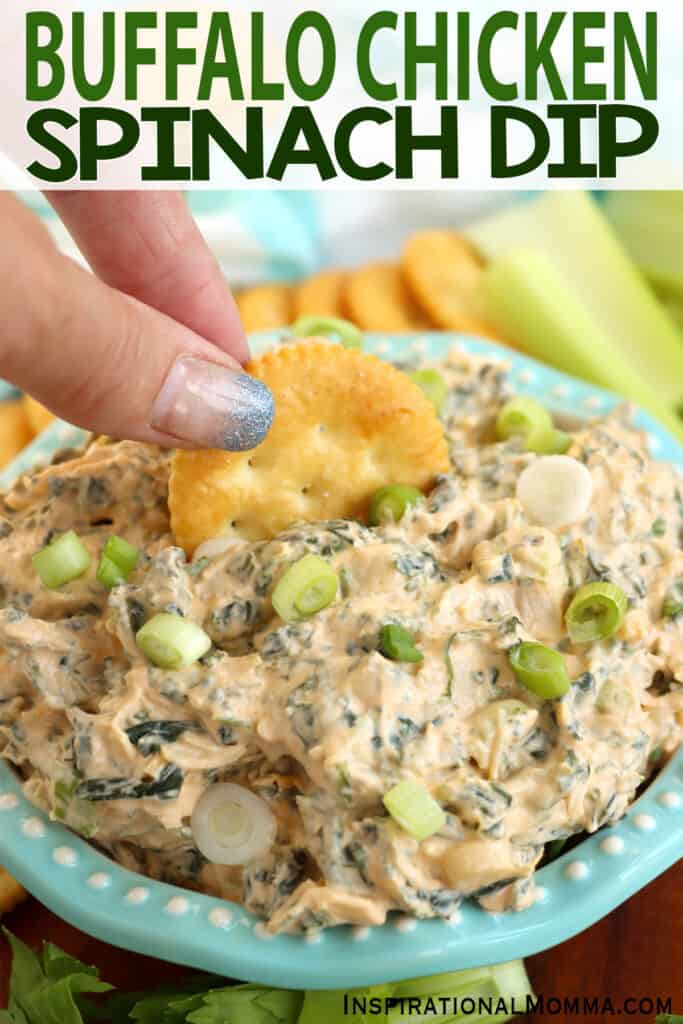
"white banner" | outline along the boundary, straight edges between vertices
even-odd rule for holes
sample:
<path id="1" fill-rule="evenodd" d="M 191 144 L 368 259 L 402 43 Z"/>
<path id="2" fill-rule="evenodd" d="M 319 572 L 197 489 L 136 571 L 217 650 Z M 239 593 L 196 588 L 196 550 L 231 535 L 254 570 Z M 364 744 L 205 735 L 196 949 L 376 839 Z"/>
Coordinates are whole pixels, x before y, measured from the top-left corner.
<path id="1" fill-rule="evenodd" d="M 557 4 L 510 1 L 504 6 L 485 0 L 467 3 L 415 0 L 387 5 L 386 1 L 219 3 L 177 0 L 160 3 L 102 0 L 11 0 L 0 21 L 0 180 L 8 187 L 28 189 L 116 188 L 251 189 L 424 189 L 683 188 L 683 133 L 679 130 L 683 83 L 683 7 L 678 0 Z"/>

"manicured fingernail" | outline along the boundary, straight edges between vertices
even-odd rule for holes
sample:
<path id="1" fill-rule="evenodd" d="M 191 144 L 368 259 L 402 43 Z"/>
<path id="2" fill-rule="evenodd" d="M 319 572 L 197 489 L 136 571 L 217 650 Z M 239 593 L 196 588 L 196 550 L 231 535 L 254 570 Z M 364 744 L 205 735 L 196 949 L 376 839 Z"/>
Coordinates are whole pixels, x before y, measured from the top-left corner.
<path id="1" fill-rule="evenodd" d="M 245 373 L 205 361 L 193 356 L 181 356 L 174 363 L 156 399 L 152 412 L 151 425 L 155 429 L 201 447 L 218 448 L 234 451 L 248 450 L 258 445 L 265 437 L 272 424 L 274 413 L 274 398 L 266 385 Z"/>

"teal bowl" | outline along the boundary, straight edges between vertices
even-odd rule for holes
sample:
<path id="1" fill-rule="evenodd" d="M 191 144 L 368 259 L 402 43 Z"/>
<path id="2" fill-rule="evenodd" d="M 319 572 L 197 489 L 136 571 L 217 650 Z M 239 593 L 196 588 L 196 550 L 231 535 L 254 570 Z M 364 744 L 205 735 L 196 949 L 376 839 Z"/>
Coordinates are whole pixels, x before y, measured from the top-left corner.
<path id="1" fill-rule="evenodd" d="M 532 907 L 520 913 L 492 914 L 469 902 L 448 922 L 394 916 L 385 926 L 374 928 L 337 927 L 314 937 L 287 936 L 267 937 L 261 924 L 242 907 L 145 878 L 118 866 L 80 838 L 35 809 L 24 797 L 18 779 L 8 765 L 0 760 L 0 862 L 49 908 L 75 926 L 114 945 L 221 975 L 286 988 L 341 989 L 483 965 L 531 955 L 560 943 L 597 921 L 676 862 L 683 852 L 683 751 L 679 751 L 618 824 L 587 837 L 582 843 L 536 873 L 540 897 Z M 471 352 L 509 361 L 512 389 L 535 397 L 554 409 L 570 416 L 599 414 L 618 404 L 618 398 L 487 341 L 434 334 L 397 338 L 375 335 L 368 337 L 367 350 L 399 360 L 415 354 L 437 357 L 455 342 Z M 61 446 L 80 442 L 82 433 L 56 422 L 0 476 L 1 487 Z M 635 422 L 649 433 L 653 455 L 683 468 L 683 448 L 651 417 L 640 411 Z M 273 342 L 273 334 L 253 339 L 257 350 Z"/>

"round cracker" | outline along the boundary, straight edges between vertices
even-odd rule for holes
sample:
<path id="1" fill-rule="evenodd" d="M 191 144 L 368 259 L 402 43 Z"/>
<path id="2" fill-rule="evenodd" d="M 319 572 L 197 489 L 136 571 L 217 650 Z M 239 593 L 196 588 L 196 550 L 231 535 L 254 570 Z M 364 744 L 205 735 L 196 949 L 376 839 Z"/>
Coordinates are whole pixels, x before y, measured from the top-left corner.
<path id="1" fill-rule="evenodd" d="M 407 285 L 400 266 L 389 263 L 376 263 L 364 267 L 350 274 L 346 291 L 346 301 L 349 318 L 364 330 L 386 332 L 409 332 L 429 329 L 434 323 L 413 297 Z"/>
<path id="2" fill-rule="evenodd" d="M 484 268 L 483 261 L 468 241 L 456 232 L 444 230 L 431 230 L 416 234 L 409 239 L 403 250 L 403 270 L 411 290 L 439 327 L 490 336 L 495 333 L 486 322 L 479 309 L 476 294 Z"/>
<path id="3" fill-rule="evenodd" d="M 33 439 L 33 434 L 22 399 L 0 401 L 0 466 L 4 466 L 12 460 Z"/>
<path id="4" fill-rule="evenodd" d="M 242 322 L 247 333 L 284 327 L 293 322 L 293 290 L 286 284 L 265 284 L 246 289 L 235 297 Z"/>
<path id="5" fill-rule="evenodd" d="M 232 535 L 251 540 L 272 538 L 296 521 L 317 521 L 335 518 L 366 519 L 372 494 L 383 485 L 399 482 L 427 489 L 439 473 L 448 471 L 448 451 L 443 429 L 432 404 L 406 374 L 373 356 L 314 338 L 298 344 L 283 346 L 252 361 L 247 370 L 270 387 L 276 400 L 276 414 L 268 438 L 252 452 L 234 453 L 215 450 L 174 452 L 169 488 L 171 523 L 176 542 L 190 555 L 203 540 L 222 535 Z"/>
<path id="6" fill-rule="evenodd" d="M 21 902 L 27 897 L 27 893 L 20 884 L 0 866 L 0 916 L 11 911 Z"/>
<path id="7" fill-rule="evenodd" d="M 29 394 L 25 394 L 23 397 L 24 410 L 32 431 L 34 435 L 40 434 L 52 421 L 54 417 L 50 411 Z"/>
<path id="8" fill-rule="evenodd" d="M 294 321 L 303 315 L 327 316 L 344 319 L 346 307 L 344 297 L 347 274 L 340 270 L 329 270 L 317 274 L 301 282 L 294 291 Z"/>

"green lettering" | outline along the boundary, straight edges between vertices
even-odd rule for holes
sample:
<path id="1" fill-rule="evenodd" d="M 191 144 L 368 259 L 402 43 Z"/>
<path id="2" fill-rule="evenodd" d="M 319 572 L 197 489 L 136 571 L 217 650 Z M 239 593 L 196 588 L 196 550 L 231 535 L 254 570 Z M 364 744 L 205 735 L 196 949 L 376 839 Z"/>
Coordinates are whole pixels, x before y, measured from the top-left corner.
<path id="1" fill-rule="evenodd" d="M 496 106 L 491 109 L 491 152 L 492 156 L 491 173 L 493 178 L 510 178 L 525 175 L 538 168 L 547 157 L 550 149 L 550 136 L 547 127 L 539 116 L 525 109 L 507 106 Z M 516 164 L 510 164 L 509 159 L 507 128 L 513 121 L 527 126 L 531 131 L 533 142 L 533 150 L 526 159 Z"/>
<path id="2" fill-rule="evenodd" d="M 413 108 L 409 106 L 396 107 L 395 115 L 396 123 L 396 178 L 410 180 L 413 176 L 414 152 L 433 150 L 441 152 L 441 180 L 457 179 L 459 174 L 458 133 L 458 109 L 454 106 L 442 106 L 440 110 L 441 129 L 439 135 L 414 135 L 413 130 Z"/>
<path id="3" fill-rule="evenodd" d="M 431 45 L 421 45 L 417 43 L 417 13 L 407 11 L 404 20 L 404 96 L 406 100 L 415 100 L 417 96 L 417 67 L 421 64 L 433 64 L 435 68 L 435 100 L 446 101 L 448 97 L 448 14 L 442 11 L 435 13 L 435 43 Z"/>
<path id="4" fill-rule="evenodd" d="M 178 70 L 180 66 L 194 66 L 197 56 L 195 48 L 179 47 L 178 32 L 184 29 L 197 29 L 198 17 L 196 12 L 180 12 L 167 11 L 165 21 L 166 76 L 165 97 L 167 101 L 176 101 L 178 97 Z"/>
<path id="5" fill-rule="evenodd" d="M 359 164 L 352 155 L 350 146 L 352 133 L 359 124 L 366 122 L 382 125 L 392 120 L 391 115 L 387 110 L 373 107 L 362 107 L 350 112 L 341 119 L 335 134 L 335 153 L 339 166 L 343 173 L 356 180 L 363 181 L 374 181 L 382 179 L 391 173 L 391 167 L 386 163 L 380 162 L 371 166 Z"/>
<path id="6" fill-rule="evenodd" d="M 33 113 L 29 118 L 27 124 L 27 131 L 32 140 L 58 159 L 58 167 L 50 167 L 36 160 L 27 167 L 27 171 L 34 177 L 44 182 L 55 184 L 64 183 L 74 178 L 78 171 L 78 162 L 76 156 L 68 146 L 49 131 L 48 125 L 53 124 L 69 129 L 78 123 L 76 118 L 68 112 L 55 109 L 42 109 Z"/>
<path id="7" fill-rule="evenodd" d="M 336 46 L 334 34 L 329 22 L 322 14 L 308 10 L 295 18 L 288 34 L 286 45 L 286 64 L 289 81 L 297 97 L 308 102 L 318 100 L 327 93 L 333 80 L 336 66 Z M 308 29 L 312 29 L 318 34 L 322 48 L 322 64 L 318 79 L 312 83 L 307 83 L 302 76 L 300 64 L 300 48 L 302 36 Z"/>
<path id="8" fill-rule="evenodd" d="M 518 88 L 516 84 L 510 83 L 503 83 L 493 74 L 491 51 L 496 34 L 503 29 L 509 29 L 516 30 L 518 25 L 518 15 L 511 11 L 501 11 L 489 18 L 484 25 L 480 35 L 478 47 L 478 63 L 480 80 L 485 90 L 489 96 L 498 101 L 507 102 L 517 99 L 518 95 Z"/>
<path id="9" fill-rule="evenodd" d="M 268 177 L 278 181 L 282 180 L 289 165 L 316 165 L 321 180 L 325 181 L 338 176 L 313 114 L 309 108 L 294 106 L 290 111 L 267 173 Z M 305 149 L 295 148 L 301 135 L 306 145 Z"/>
<path id="10" fill-rule="evenodd" d="M 191 111 L 189 107 L 174 108 L 168 107 L 148 107 L 141 110 L 141 122 L 155 122 L 157 129 L 156 164 L 152 166 L 142 166 L 140 178 L 144 181 L 186 181 L 191 179 L 191 167 L 177 165 L 175 161 L 175 125 L 180 122 L 191 122 Z"/>
<path id="11" fill-rule="evenodd" d="M 26 70 L 25 83 L 26 99 L 31 102 L 48 101 L 58 97 L 64 85 L 65 79 L 64 65 L 57 52 L 62 45 L 64 34 L 62 23 L 57 15 L 49 12 L 29 12 L 26 17 Z M 40 64 L 46 64 L 50 70 L 50 80 L 46 84 L 40 85 Z M 43 28 L 49 31 L 49 39 L 43 43 L 39 43 L 39 32 Z"/>
<path id="12" fill-rule="evenodd" d="M 216 78 L 223 78 L 227 79 L 230 99 L 244 101 L 244 92 L 240 74 L 238 58 L 229 13 L 227 12 L 214 12 L 211 19 L 198 93 L 198 99 L 203 102 L 208 102 L 211 98 L 213 83 Z M 218 61 L 219 46 L 225 60 Z"/>
<path id="13" fill-rule="evenodd" d="M 575 12 L 573 16 L 573 96 L 574 100 L 605 100 L 607 93 L 606 85 L 602 83 L 589 83 L 586 79 L 586 72 L 588 64 L 602 64 L 604 60 L 604 46 L 589 46 L 586 41 L 586 32 L 591 29 L 600 28 L 605 29 L 605 12 Z"/>
<path id="14" fill-rule="evenodd" d="M 641 48 L 630 15 L 625 12 L 617 12 L 614 16 L 614 37 L 615 99 L 624 101 L 626 94 L 626 52 L 628 52 L 630 63 L 638 81 L 643 99 L 654 102 L 658 97 L 658 26 L 657 13 L 649 10 L 646 14 L 645 54 Z"/>
<path id="15" fill-rule="evenodd" d="M 538 75 L 542 69 L 554 100 L 564 100 L 568 98 L 558 69 L 552 54 L 552 48 L 565 18 L 565 12 L 555 12 L 551 13 L 542 36 L 538 39 L 538 13 L 528 11 L 525 17 L 525 96 L 527 100 L 538 100 Z"/>
<path id="16" fill-rule="evenodd" d="M 391 11 L 379 11 L 370 16 L 364 24 L 360 32 L 357 50 L 357 63 L 360 82 L 364 90 L 368 96 L 378 102 L 391 102 L 397 100 L 398 92 L 396 83 L 384 83 L 379 81 L 373 73 L 370 52 L 372 43 L 376 34 L 383 29 L 397 30 L 398 15 Z"/>
<path id="17" fill-rule="evenodd" d="M 617 173 L 617 162 L 618 158 L 641 155 L 653 147 L 659 137 L 659 124 L 655 115 L 644 108 L 626 104 L 605 104 L 600 106 L 598 124 L 600 176 L 604 178 L 615 178 Z M 636 122 L 640 129 L 640 134 L 628 141 L 618 141 L 618 122 L 626 119 Z"/>
<path id="18" fill-rule="evenodd" d="M 263 109 L 259 107 L 249 107 L 246 111 L 246 148 L 242 148 L 232 135 L 211 111 L 204 109 L 194 110 L 192 124 L 193 170 L 193 181 L 210 181 L 210 144 L 214 141 L 246 180 L 262 178 L 264 173 L 263 154 L 264 139 L 263 126 Z"/>
<path id="19" fill-rule="evenodd" d="M 86 43 L 85 28 L 85 16 L 83 12 L 77 11 L 72 14 L 72 55 L 74 84 L 79 95 L 88 102 L 98 102 L 106 97 L 112 86 L 115 73 L 115 12 L 102 12 L 102 49 L 101 72 L 99 80 L 91 83 L 88 79 L 85 64 L 85 53 L 89 47 Z"/>
<path id="20" fill-rule="evenodd" d="M 251 35 L 252 43 L 251 66 L 251 96 L 254 101 L 275 100 L 282 100 L 284 96 L 284 86 L 280 83 L 266 82 L 264 76 L 264 54 L 265 50 L 264 37 L 264 13 L 256 11 L 251 14 Z"/>
<path id="21" fill-rule="evenodd" d="M 550 179 L 567 178 L 596 177 L 598 169 L 596 163 L 583 163 L 581 159 L 582 142 L 581 131 L 582 122 L 587 119 L 595 120 L 597 116 L 597 106 L 593 104 L 580 105 L 574 104 L 550 104 L 548 108 L 548 117 L 563 120 L 563 163 L 548 163 L 548 175 Z"/>
<path id="22" fill-rule="evenodd" d="M 457 96 L 459 100 L 466 101 L 470 99 L 470 57 L 471 51 L 470 28 L 470 15 L 468 11 L 459 11 L 457 15 L 457 32 L 458 48 L 457 71 Z"/>
<path id="23" fill-rule="evenodd" d="M 157 28 L 157 16 L 155 12 L 135 11 L 128 11 L 125 21 L 125 100 L 130 101 L 138 101 L 138 72 L 140 67 L 146 65 L 153 66 L 156 62 L 156 54 L 153 48 L 146 48 L 138 46 L 138 34 L 140 30 Z"/>
<path id="24" fill-rule="evenodd" d="M 80 137 L 79 144 L 81 165 L 80 174 L 80 181 L 98 181 L 99 162 L 115 160 L 132 152 L 140 138 L 140 127 L 135 117 L 123 110 L 115 108 L 107 108 L 83 107 L 80 113 Z M 120 136 L 118 140 L 106 144 L 99 141 L 99 127 L 104 121 L 120 127 Z"/>

